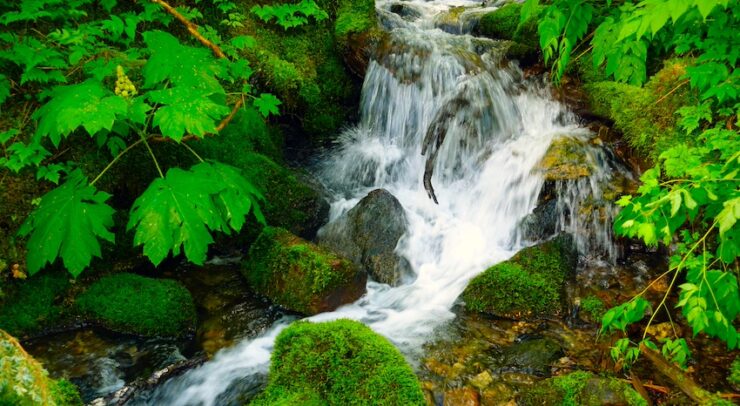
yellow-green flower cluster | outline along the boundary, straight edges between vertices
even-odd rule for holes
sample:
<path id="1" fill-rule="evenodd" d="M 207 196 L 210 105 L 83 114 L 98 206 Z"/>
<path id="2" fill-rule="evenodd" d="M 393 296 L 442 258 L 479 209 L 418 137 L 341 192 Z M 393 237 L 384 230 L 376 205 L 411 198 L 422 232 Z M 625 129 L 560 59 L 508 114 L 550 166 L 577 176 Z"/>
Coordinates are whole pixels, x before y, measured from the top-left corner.
<path id="1" fill-rule="evenodd" d="M 115 89 L 115 94 L 121 96 L 125 98 L 134 96 L 137 94 L 137 90 L 131 81 L 125 73 L 122 66 L 118 65 L 117 68 L 117 79 Z"/>

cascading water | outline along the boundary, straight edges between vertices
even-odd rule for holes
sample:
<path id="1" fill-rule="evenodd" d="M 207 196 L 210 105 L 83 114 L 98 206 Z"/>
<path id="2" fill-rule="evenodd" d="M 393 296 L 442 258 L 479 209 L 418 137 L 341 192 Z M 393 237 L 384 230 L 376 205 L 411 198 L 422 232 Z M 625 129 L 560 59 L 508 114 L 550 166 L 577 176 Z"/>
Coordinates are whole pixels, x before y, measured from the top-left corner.
<path id="1" fill-rule="evenodd" d="M 491 265 L 511 257 L 523 244 L 518 225 L 535 207 L 545 179 L 536 169 L 554 137 L 565 134 L 587 135 L 589 131 L 579 126 L 576 118 L 550 96 L 546 86 L 525 79 L 517 66 L 509 66 L 497 56 L 498 42 L 462 35 L 454 35 L 434 28 L 435 17 L 452 6 L 480 4 L 466 1 L 420 1 L 404 2 L 416 10 L 410 22 L 389 11 L 392 4 L 378 1 L 379 12 L 391 37 L 369 65 L 363 89 L 360 124 L 341 135 L 339 143 L 315 171 L 333 195 L 332 219 L 351 208 L 370 191 L 382 187 L 398 198 L 406 212 L 410 227 L 395 250 L 409 260 L 417 278 L 412 283 L 395 287 L 368 281 L 367 294 L 356 302 L 311 318 L 316 321 L 346 318 L 357 319 L 388 338 L 408 354 L 413 354 L 431 335 L 434 329 L 455 316 L 450 310 L 470 279 Z M 243 342 L 218 354 L 213 360 L 163 386 L 143 403 L 158 404 L 228 404 L 221 394 L 236 381 L 264 380 L 274 339 L 292 320 L 281 320 L 260 338 Z M 572 210 L 581 193 L 560 188 L 562 211 Z M 429 180 L 439 204 L 430 199 L 424 185 L 424 174 L 434 174 Z M 561 227 L 572 230 L 576 223 L 562 218 Z M 576 191 L 588 190 L 577 186 Z"/>

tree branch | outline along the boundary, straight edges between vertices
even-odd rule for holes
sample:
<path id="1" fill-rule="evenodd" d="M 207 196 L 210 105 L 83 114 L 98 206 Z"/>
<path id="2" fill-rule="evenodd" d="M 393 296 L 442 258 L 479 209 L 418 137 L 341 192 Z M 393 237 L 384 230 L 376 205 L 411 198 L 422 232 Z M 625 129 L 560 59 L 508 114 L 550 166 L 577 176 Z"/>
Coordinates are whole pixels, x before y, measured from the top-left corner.
<path id="1" fill-rule="evenodd" d="M 163 7 L 166 11 L 183 24 L 194 37 L 205 46 L 211 49 L 215 56 L 219 58 L 226 58 L 226 56 L 218 46 L 209 40 L 202 36 L 198 30 L 198 26 L 190 21 L 164 0 L 150 0 L 150 1 Z"/>

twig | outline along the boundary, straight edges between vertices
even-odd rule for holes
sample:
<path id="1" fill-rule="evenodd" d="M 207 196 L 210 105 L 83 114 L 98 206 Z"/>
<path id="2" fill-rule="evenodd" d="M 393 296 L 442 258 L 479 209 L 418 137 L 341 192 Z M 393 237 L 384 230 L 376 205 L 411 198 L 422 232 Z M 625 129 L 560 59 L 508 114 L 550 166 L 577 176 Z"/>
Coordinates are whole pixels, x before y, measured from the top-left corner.
<path id="1" fill-rule="evenodd" d="M 198 30 L 198 26 L 190 21 L 164 0 L 149 0 L 161 6 L 170 14 L 183 24 L 192 35 L 200 42 L 207 47 L 211 49 L 214 54 L 219 58 L 226 58 L 226 56 L 218 46 L 209 40 L 202 36 Z"/>
<path id="2" fill-rule="evenodd" d="M 667 97 L 674 92 L 684 85 L 688 83 L 689 83 L 689 79 L 685 80 L 680 83 L 670 91 L 664 95 L 659 98 L 654 104 L 656 105 L 658 104 Z"/>
<path id="3" fill-rule="evenodd" d="M 647 347 L 643 344 L 640 344 L 640 351 L 655 367 L 660 372 L 668 378 L 682 391 L 695 402 L 702 404 L 710 404 L 714 397 L 713 395 L 702 388 L 680 369 L 666 360 L 660 353 Z"/>
<path id="4" fill-rule="evenodd" d="M 653 406 L 653 403 L 648 394 L 645 386 L 641 381 L 637 375 L 632 371 L 630 373 L 631 383 L 634 388 L 645 400 L 649 406 Z"/>
<path id="5" fill-rule="evenodd" d="M 216 133 L 217 133 L 224 129 L 233 119 L 238 111 L 243 105 L 244 103 L 243 99 L 240 98 L 235 104 L 232 109 L 229 115 L 222 120 L 216 128 Z M 150 141 L 157 142 L 164 142 L 172 140 L 166 137 L 160 136 L 155 136 L 150 139 Z M 190 134 L 185 136 L 180 140 L 183 142 L 199 139 L 202 138 L 194 135 Z M 210 136 L 214 134 L 207 134 L 204 136 Z"/>

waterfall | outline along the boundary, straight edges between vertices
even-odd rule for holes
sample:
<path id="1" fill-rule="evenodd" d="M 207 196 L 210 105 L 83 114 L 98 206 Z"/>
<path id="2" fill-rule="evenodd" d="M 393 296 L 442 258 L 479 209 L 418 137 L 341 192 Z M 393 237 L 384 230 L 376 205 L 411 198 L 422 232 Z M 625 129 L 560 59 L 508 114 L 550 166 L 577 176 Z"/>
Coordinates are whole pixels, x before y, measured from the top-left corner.
<path id="1" fill-rule="evenodd" d="M 390 36 L 368 68 L 362 91 L 360 122 L 340 135 L 337 145 L 320 161 L 315 173 L 332 193 L 332 219 L 347 211 L 371 190 L 384 187 L 399 200 L 407 214 L 409 228 L 395 250 L 409 260 L 416 275 L 415 281 L 396 287 L 369 281 L 366 294 L 356 302 L 309 319 L 316 321 L 349 318 L 361 321 L 396 344 L 405 354 L 415 354 L 438 326 L 454 317 L 451 308 L 470 280 L 491 265 L 511 257 L 523 244 L 518 225 L 536 206 L 545 181 L 537 167 L 555 137 L 575 134 L 588 137 L 589 132 L 568 109 L 552 98 L 546 84 L 536 80 L 528 80 L 515 64 L 510 64 L 498 55 L 499 42 L 466 35 L 454 35 L 433 27 L 436 16 L 453 6 L 478 6 L 479 1 L 404 1 L 419 12 L 407 21 L 390 11 L 392 5 L 381 0 L 376 5 Z M 223 392 L 236 381 L 264 378 L 275 336 L 292 320 L 281 320 L 261 337 L 243 342 L 216 355 L 215 359 L 160 388 L 146 404 L 224 404 Z M 592 176 L 575 184 L 558 183 L 559 228 L 576 233 L 583 223 L 575 220 L 584 194 L 600 193 L 599 180 Z M 423 178 L 428 171 L 439 204 L 428 197 Z M 436 146 L 423 151 L 424 144 Z M 611 245 L 611 239 L 597 244 Z"/>

